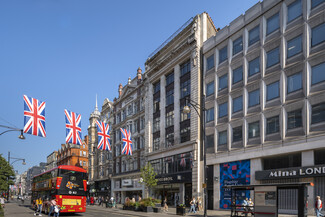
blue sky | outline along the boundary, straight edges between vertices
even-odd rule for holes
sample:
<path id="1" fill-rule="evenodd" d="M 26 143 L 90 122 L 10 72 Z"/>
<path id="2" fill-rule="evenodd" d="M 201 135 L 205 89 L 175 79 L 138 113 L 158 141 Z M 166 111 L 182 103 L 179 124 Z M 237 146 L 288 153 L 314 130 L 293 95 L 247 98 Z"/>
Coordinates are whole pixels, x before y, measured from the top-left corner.
<path id="1" fill-rule="evenodd" d="M 87 134 L 90 113 L 94 110 L 96 95 L 98 95 L 98 105 L 101 106 L 105 98 L 112 100 L 116 97 L 119 83 L 126 84 L 128 77 L 134 77 L 139 66 L 144 70 L 144 64 L 148 56 L 152 52 L 190 18 L 205 11 L 210 15 L 216 27 L 222 28 L 259 1 L 255 0 L 166 0 L 162 1 L 144 0 L 121 0 L 117 1 L 103 0 L 0 0 L 0 98 L 1 102 L 0 113 L 0 125 L 8 125 L 23 129 L 23 94 L 46 102 L 46 138 L 26 135 L 26 140 L 17 140 L 18 132 L 9 132 L 0 136 L 0 154 L 7 159 L 8 151 L 12 152 L 11 157 L 25 158 L 27 165 L 23 166 L 20 162 L 13 163 L 14 168 L 21 173 L 30 167 L 46 161 L 46 157 L 54 150 L 58 150 L 65 141 L 65 127 L 64 108 L 82 114 L 82 132 L 83 136 Z M 0 133 L 6 129 L 0 128 Z"/>

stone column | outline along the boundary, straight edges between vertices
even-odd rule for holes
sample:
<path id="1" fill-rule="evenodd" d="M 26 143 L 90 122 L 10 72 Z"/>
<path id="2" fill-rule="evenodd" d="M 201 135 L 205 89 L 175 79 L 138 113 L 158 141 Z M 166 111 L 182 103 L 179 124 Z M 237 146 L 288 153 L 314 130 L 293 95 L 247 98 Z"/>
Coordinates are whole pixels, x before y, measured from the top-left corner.
<path id="1" fill-rule="evenodd" d="M 213 199 L 214 197 L 213 205 L 213 209 L 219 209 L 220 207 L 220 164 L 217 164 L 212 167 L 214 167 L 213 171 L 214 175 L 214 177 L 217 177 L 217 181 L 216 179 L 214 180 L 213 191 Z"/>

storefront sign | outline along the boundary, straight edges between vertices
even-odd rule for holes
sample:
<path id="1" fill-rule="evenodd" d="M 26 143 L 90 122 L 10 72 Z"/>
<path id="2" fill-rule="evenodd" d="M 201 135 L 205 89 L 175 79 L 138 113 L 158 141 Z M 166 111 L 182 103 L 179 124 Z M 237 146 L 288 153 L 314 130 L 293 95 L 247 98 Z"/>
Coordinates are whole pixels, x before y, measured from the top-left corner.
<path id="1" fill-rule="evenodd" d="M 187 173 L 174 174 L 170 174 L 160 175 L 155 178 L 158 179 L 158 185 L 160 184 L 164 184 L 181 183 L 185 183 L 192 182 L 192 173 L 190 172 L 185 172 Z"/>
<path id="2" fill-rule="evenodd" d="M 255 179 L 258 180 L 278 179 L 289 178 L 311 177 L 320 176 L 325 176 L 325 165 L 319 165 L 317 166 L 302 167 L 294 168 L 289 168 L 272 170 L 256 171 L 255 174 Z"/>
<path id="3" fill-rule="evenodd" d="M 122 181 L 122 187 L 126 187 L 133 186 L 132 180 L 130 179 L 125 179 L 123 180 Z"/>

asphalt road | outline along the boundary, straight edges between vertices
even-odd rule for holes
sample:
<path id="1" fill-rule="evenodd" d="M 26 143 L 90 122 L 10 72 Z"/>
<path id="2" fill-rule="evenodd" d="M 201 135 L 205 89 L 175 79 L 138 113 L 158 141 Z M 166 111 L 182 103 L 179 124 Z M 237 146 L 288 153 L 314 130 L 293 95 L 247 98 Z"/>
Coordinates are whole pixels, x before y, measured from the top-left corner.
<path id="1" fill-rule="evenodd" d="M 115 210 L 113 213 L 111 209 L 106 209 L 94 207 L 87 207 L 87 209 L 85 213 L 68 214 L 61 213 L 60 216 L 65 216 L 86 217 L 121 217 L 125 216 L 126 217 L 133 216 L 132 214 L 126 213 L 122 213 L 125 211 L 119 210 Z M 30 217 L 34 216 L 34 212 L 30 207 L 28 203 L 23 204 L 19 201 L 10 201 L 10 203 L 6 203 L 5 206 L 5 217 L 25 217 L 30 216 Z M 48 216 L 43 213 L 42 212 L 42 216 Z"/>

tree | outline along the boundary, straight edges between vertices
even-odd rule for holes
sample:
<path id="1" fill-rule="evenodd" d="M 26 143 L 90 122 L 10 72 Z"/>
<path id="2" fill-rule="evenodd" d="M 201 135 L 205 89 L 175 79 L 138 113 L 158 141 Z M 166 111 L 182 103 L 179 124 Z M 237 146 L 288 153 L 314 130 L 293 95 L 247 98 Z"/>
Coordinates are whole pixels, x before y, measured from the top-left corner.
<path id="1" fill-rule="evenodd" d="M 13 181 L 15 174 L 13 169 L 6 160 L 6 159 L 1 156 L 3 155 L 0 155 L 0 192 L 7 192 L 8 190 L 9 185 L 15 184 L 13 182 Z"/>
<path id="2" fill-rule="evenodd" d="M 146 190 L 148 190 L 152 187 L 156 186 L 158 181 L 156 178 L 157 173 L 154 170 L 151 164 L 148 162 L 145 167 L 141 169 L 141 183 L 144 183 L 146 188 Z"/>

